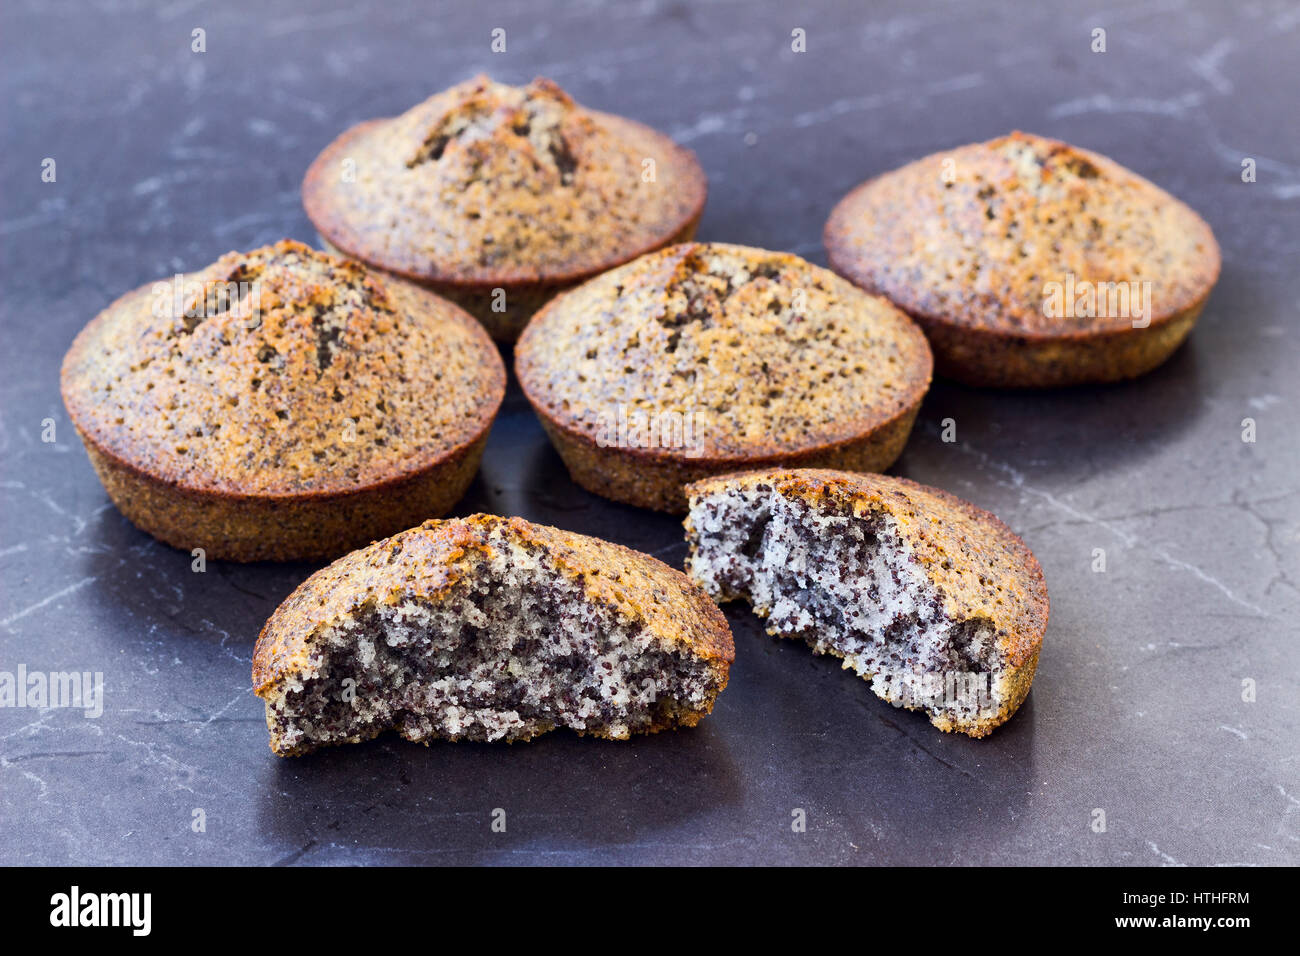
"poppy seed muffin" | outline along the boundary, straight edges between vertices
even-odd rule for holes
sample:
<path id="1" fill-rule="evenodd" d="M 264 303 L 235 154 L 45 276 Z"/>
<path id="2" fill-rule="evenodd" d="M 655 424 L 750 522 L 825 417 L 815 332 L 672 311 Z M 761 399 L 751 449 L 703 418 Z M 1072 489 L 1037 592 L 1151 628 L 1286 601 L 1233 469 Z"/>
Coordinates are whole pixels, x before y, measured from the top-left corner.
<path id="1" fill-rule="evenodd" d="M 830 272 L 789 254 L 725 244 L 684 244 L 653 253 L 603 275 L 554 300 L 533 319 L 515 348 L 516 372 L 522 388 L 575 481 L 592 492 L 634 505 L 672 512 L 685 511 L 684 485 L 707 475 L 767 464 L 812 465 L 866 471 L 884 470 L 900 455 L 930 380 L 932 363 L 925 337 L 908 318 L 884 300 L 867 295 Z"/>
<path id="2" fill-rule="evenodd" d="M 1035 387 L 1108 382 L 1139 376 L 1164 362 L 1189 334 L 1218 277 L 1221 257 L 1211 229 L 1195 212 L 1153 184 L 1103 156 L 1056 141 L 1019 133 L 929 156 L 858 186 L 833 209 L 824 236 L 832 268 L 869 291 L 884 295 L 915 318 L 929 336 L 939 374 L 976 386 Z"/>
<path id="3" fill-rule="evenodd" d="M 476 471 L 491 424 L 504 396 L 505 370 L 495 347 L 478 324 L 458 308 L 411 284 L 289 240 L 246 253 L 230 253 L 203 271 L 139 288 L 115 301 L 77 336 L 62 365 L 62 393 L 67 410 L 112 501 L 139 528 L 180 549 L 204 548 L 207 557 L 241 561 L 306 559 L 335 555 L 447 510 L 460 498 Z"/>
<path id="4" fill-rule="evenodd" d="M 350 256 L 421 283 L 461 305 L 482 322 L 496 341 L 513 342 L 532 313 L 556 292 L 646 252 L 693 236 L 706 198 L 706 178 L 694 155 L 662 134 L 634 121 L 580 107 L 551 81 L 539 78 L 521 89 L 479 77 L 435 95 L 396 118 L 366 122 L 346 132 L 326 148 L 309 168 L 303 186 L 304 208 L 326 243 Z"/>
<path id="5" fill-rule="evenodd" d="M 804 639 L 818 654 L 832 654 L 871 683 L 875 694 L 897 706 L 925 710 L 936 727 L 981 738 L 1009 719 L 1029 692 L 1049 614 L 1048 596 L 1040 565 L 1022 541 L 994 516 L 947 493 L 896 477 L 817 470 L 765 470 L 707 479 L 689 487 L 687 573 L 719 601 L 747 598 L 772 635 Z"/>
<path id="6" fill-rule="evenodd" d="M 323 745 L 366 740 L 392 728 L 408 740 L 523 741 L 560 726 L 612 740 L 700 722 L 726 685 L 734 650 L 728 622 L 707 596 L 681 573 L 651 557 L 608 542 L 514 518 L 478 515 L 427 523 L 345 556 L 311 577 L 276 610 L 261 632 L 254 652 L 253 686 L 265 701 L 271 748 L 279 755 L 298 755 Z"/>

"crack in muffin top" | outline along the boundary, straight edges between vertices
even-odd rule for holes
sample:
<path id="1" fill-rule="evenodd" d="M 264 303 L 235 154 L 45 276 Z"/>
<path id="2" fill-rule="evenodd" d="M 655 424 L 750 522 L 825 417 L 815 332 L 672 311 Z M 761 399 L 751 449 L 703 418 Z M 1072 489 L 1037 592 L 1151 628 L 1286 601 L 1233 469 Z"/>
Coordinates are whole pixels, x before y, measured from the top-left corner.
<path id="1" fill-rule="evenodd" d="M 600 276 L 555 300 L 530 322 L 516 349 L 517 374 L 528 397 L 565 425 L 591 438 L 603 433 L 620 407 L 631 413 L 692 415 L 701 456 L 741 459 L 808 450 L 859 437 L 912 407 L 929 386 L 932 359 L 923 335 L 910 319 L 883 299 L 866 294 L 838 276 L 790 254 L 733 245 L 687 243 L 660 250 Z"/>
<path id="2" fill-rule="evenodd" d="M 1129 283 L 1150 282 L 1149 317 L 1153 325 L 1200 302 L 1218 278 L 1219 248 L 1208 225 L 1190 208 L 1150 182 L 1105 157 L 1056 141 L 1015 131 L 1009 136 L 928 156 L 862 184 L 837 205 L 826 226 L 825 237 L 832 268 L 866 288 L 886 296 L 913 315 L 964 326 L 1032 336 L 1083 334 L 1133 328 L 1131 314 L 1088 315 L 1082 306 L 1072 314 L 1051 315 L 1045 305 L 1049 283 Z"/>
<path id="3" fill-rule="evenodd" d="M 539 77 L 526 87 L 512 87 L 481 76 L 435 95 L 396 118 L 360 124 L 327 147 L 308 172 L 303 189 L 306 212 L 330 243 L 361 259 L 413 278 L 480 285 L 578 278 L 629 259 L 670 239 L 698 214 L 704 202 L 705 177 L 693 155 L 664 135 L 633 121 L 581 108 L 553 82 Z M 643 181 L 646 160 L 654 160 L 654 181 Z"/>
<path id="4" fill-rule="evenodd" d="M 353 490 L 420 471 L 475 439 L 489 426 L 504 395 L 505 371 L 494 346 L 476 323 L 456 307 L 415 286 L 288 240 L 246 253 L 231 252 L 203 271 L 142 287 L 118 299 L 81 332 L 64 362 L 64 398 L 77 428 L 105 452 L 142 471 L 191 490 L 273 496 Z"/>

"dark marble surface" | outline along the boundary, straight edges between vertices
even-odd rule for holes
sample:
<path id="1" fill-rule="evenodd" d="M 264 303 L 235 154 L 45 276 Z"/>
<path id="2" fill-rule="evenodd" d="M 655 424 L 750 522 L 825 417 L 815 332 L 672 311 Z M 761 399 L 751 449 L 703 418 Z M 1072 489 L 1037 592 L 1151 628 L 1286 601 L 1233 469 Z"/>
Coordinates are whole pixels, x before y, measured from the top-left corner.
<path id="1" fill-rule="evenodd" d="M 1295 121 L 1300 14 L 1293 2 L 1074 5 L 923 2 L 855 4 L 515 3 L 501 4 L 59 3 L 13 0 L 0 10 L 5 148 L 0 150 L 3 349 L 0 382 L 0 671 L 102 671 L 106 705 L 97 720 L 72 710 L 0 708 L 0 861 L 27 863 L 188 863 L 713 862 L 1295 864 L 1300 840 L 1297 686 L 1297 404 L 1300 130 Z M 1213 226 L 1224 250 L 1223 277 L 1190 343 L 1157 372 L 1131 385 L 1013 395 L 936 384 L 897 472 L 951 490 L 1002 516 L 1040 556 L 1051 589 L 1052 617 L 1033 694 L 1012 722 L 982 742 L 946 735 L 876 699 L 863 682 L 797 644 L 768 639 L 744 610 L 730 611 L 739 657 L 714 715 L 696 730 L 613 744 L 557 733 L 526 746 L 408 745 L 392 737 L 291 762 L 273 758 L 249 676 L 252 642 L 265 617 L 313 568 L 216 564 L 192 574 L 189 557 L 136 532 L 109 504 L 59 403 L 58 364 L 76 330 L 123 290 L 284 236 L 314 238 L 299 205 L 299 178 L 317 151 L 350 123 L 400 110 L 480 69 L 513 83 L 548 74 L 585 103 L 659 126 L 698 152 L 712 184 L 700 236 L 793 251 L 824 264 L 819 230 L 834 201 L 859 180 L 938 149 L 1024 127 L 1104 152 L 1192 203 Z M 677 521 L 611 504 L 576 490 L 513 387 L 474 487 L 457 511 L 509 513 L 616 540 L 679 564 L 685 551 Z M 808 54 L 789 51 L 793 27 L 807 29 Z M 507 53 L 489 53 L 489 32 L 507 29 Z M 1107 28 L 1107 53 L 1088 50 L 1095 26 Z M 1242 158 L 1257 159 L 1258 182 L 1241 182 Z M 958 442 L 939 440 L 943 418 L 957 419 Z M 207 30 L 207 53 L 190 52 L 193 28 Z M 791 832 L 792 809 L 807 810 L 807 833 Z M 57 182 L 40 181 L 43 158 L 57 160 Z M 507 832 L 491 833 L 490 814 L 507 810 Z M 1257 422 L 1257 442 L 1241 441 L 1246 417 Z M 1092 832 L 1093 809 L 1106 811 L 1106 833 Z M 56 422 L 56 442 L 40 441 L 45 418 Z M 1107 571 L 1092 571 L 1095 548 L 1106 550 Z M 1242 701 L 1243 679 L 1256 682 L 1257 700 Z"/>

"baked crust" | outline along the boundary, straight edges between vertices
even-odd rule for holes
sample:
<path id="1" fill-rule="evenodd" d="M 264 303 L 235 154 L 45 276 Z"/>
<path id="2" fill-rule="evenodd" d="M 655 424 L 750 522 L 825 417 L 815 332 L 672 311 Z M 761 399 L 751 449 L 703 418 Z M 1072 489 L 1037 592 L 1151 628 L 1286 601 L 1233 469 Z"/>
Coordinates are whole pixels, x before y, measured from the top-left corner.
<path id="1" fill-rule="evenodd" d="M 207 557 L 240 561 L 305 559 L 332 556 L 452 507 L 472 480 L 505 388 L 505 371 L 496 349 L 478 324 L 453 305 L 400 280 L 286 241 L 248 253 L 231 253 L 201 272 L 179 277 L 183 288 L 211 290 L 228 282 L 247 281 L 256 292 L 255 308 L 200 309 L 196 317 L 181 313 L 151 284 L 119 298 L 79 333 L 63 362 L 62 393 L 69 414 L 110 497 L 134 524 L 176 548 L 204 548 Z"/>
<path id="2" fill-rule="evenodd" d="M 469 517 L 430 521 L 350 553 L 312 575 L 280 605 L 262 629 L 255 646 L 252 673 L 253 690 L 267 701 L 283 693 L 286 684 L 301 680 L 312 667 L 312 657 L 324 632 L 376 605 L 398 606 L 407 602 L 438 603 L 462 578 L 503 557 L 491 538 L 496 534 L 538 550 L 549 569 L 581 585 L 588 601 L 614 609 L 620 618 L 639 623 L 662 644 L 679 647 L 706 662 L 717 681 L 716 691 L 702 710 L 666 708 L 647 732 L 695 724 L 710 712 L 717 693 L 725 689 L 734 653 L 732 635 L 724 615 L 701 589 L 680 572 L 652 557 L 614 543 L 515 518 L 478 514 Z M 310 747 L 276 751 L 288 755 Z M 601 729 L 586 732 L 607 737 Z"/>
<path id="3" fill-rule="evenodd" d="M 539 78 L 525 88 L 510 87 L 481 76 L 433 96 L 397 118 L 359 123 L 326 147 L 309 168 L 303 183 L 303 206 L 325 242 L 352 257 L 420 283 L 468 309 L 498 341 L 513 341 L 535 309 L 556 293 L 647 252 L 693 236 L 706 200 L 707 181 L 695 155 L 659 132 L 634 121 L 578 106 L 552 81 Z M 645 162 L 653 160 L 654 177 L 645 182 Z M 349 182 L 342 177 L 345 167 L 356 174 Z"/>
<path id="4" fill-rule="evenodd" d="M 978 738 L 986 735 L 1015 713 L 1029 692 L 1049 618 L 1050 603 L 1041 565 L 1023 541 L 993 514 L 947 492 L 898 477 L 814 469 L 764 469 L 714 477 L 694 483 L 686 490 L 691 500 L 730 489 L 762 487 L 784 497 L 834 507 L 835 512 L 862 517 L 881 510 L 890 514 L 909 546 L 913 558 L 942 596 L 945 613 L 953 620 L 987 619 L 992 625 L 1007 667 L 994 694 L 1002 702 L 994 717 L 955 721 L 942 714 L 930 714 L 934 725 L 945 731 L 958 731 Z M 691 556 L 697 553 L 698 533 L 688 516 L 685 526 Z M 725 600 L 739 595 L 720 595 Z"/>
<path id="5" fill-rule="evenodd" d="M 824 228 L 824 240 L 832 268 L 865 289 L 887 297 L 919 322 L 934 348 L 937 373 L 975 386 L 1042 387 L 1115 381 L 1140 375 L 1163 363 L 1188 336 L 1218 277 L 1221 257 L 1211 229 L 1190 207 L 1106 157 L 1056 141 L 1019 133 L 929 156 L 861 184 L 837 204 Z M 1093 306 L 1079 305 L 1058 316 L 1047 306 L 1048 283 L 1096 291 Z M 1096 306 L 1111 283 L 1135 294 L 1128 310 Z"/>
<path id="6" fill-rule="evenodd" d="M 522 388 L 575 481 L 594 493 L 638 506 L 679 513 L 686 509 L 684 485 L 708 475 L 767 465 L 813 466 L 872 471 L 885 470 L 900 454 L 930 381 L 932 359 L 923 334 L 907 317 L 881 299 L 864 294 L 840 278 L 793 255 L 725 244 L 688 243 L 661 250 L 607 273 L 552 301 L 530 323 L 515 348 L 515 369 Z M 691 416 L 693 440 L 672 446 L 623 440 L 611 426 L 619 415 L 640 414 L 674 421 Z"/>

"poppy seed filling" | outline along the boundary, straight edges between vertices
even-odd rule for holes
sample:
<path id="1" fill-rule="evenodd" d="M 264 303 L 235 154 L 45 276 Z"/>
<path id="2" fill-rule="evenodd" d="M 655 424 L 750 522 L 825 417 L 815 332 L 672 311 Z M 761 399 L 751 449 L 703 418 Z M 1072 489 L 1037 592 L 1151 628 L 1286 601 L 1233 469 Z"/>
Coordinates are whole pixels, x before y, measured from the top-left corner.
<path id="1" fill-rule="evenodd" d="M 361 741 L 391 728 L 414 742 L 435 739 L 487 741 L 527 739 L 558 726 L 618 738 L 673 723 L 678 713 L 706 710 L 720 688 L 718 677 L 707 661 L 660 637 L 616 608 L 590 601 L 580 583 L 542 566 L 533 550 L 499 539 L 496 557 L 470 569 L 437 597 L 368 604 L 317 635 L 306 667 L 284 679 L 268 695 L 268 722 L 277 752 L 302 752 L 325 744 Z"/>
<path id="2" fill-rule="evenodd" d="M 892 516 L 880 509 L 860 516 L 826 503 L 815 505 L 776 493 L 769 484 L 699 495 L 691 502 L 692 553 L 686 570 L 718 600 L 746 597 L 774 635 L 803 639 L 818 653 L 842 657 L 845 666 L 871 682 L 876 695 L 897 705 L 956 720 L 991 718 L 997 714 L 1006 692 L 1006 658 L 996 641 L 994 624 L 985 619 L 956 620 L 946 612 L 943 592 L 929 580 Z"/>

